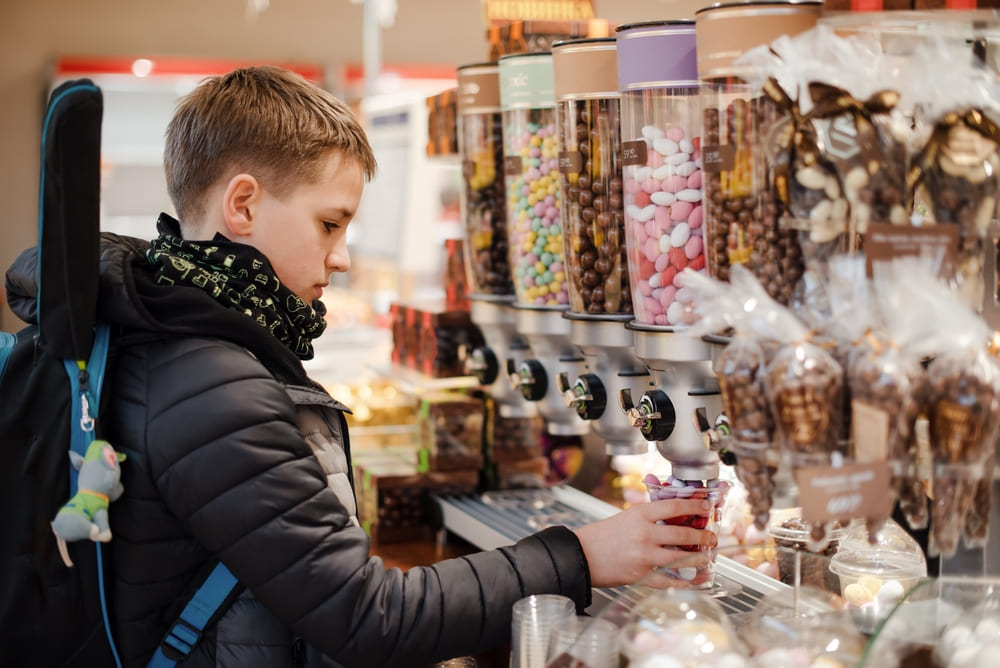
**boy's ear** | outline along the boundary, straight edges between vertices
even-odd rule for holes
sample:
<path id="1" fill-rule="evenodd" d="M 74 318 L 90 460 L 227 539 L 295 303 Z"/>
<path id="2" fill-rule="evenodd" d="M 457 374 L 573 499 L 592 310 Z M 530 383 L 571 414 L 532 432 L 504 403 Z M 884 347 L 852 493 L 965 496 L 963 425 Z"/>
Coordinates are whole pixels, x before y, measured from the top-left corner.
<path id="1" fill-rule="evenodd" d="M 262 193 L 262 189 L 256 178 L 246 173 L 241 173 L 231 178 L 225 190 L 223 204 L 223 215 L 227 230 L 235 237 L 247 236 L 252 233 L 257 213 L 257 209 Z"/>

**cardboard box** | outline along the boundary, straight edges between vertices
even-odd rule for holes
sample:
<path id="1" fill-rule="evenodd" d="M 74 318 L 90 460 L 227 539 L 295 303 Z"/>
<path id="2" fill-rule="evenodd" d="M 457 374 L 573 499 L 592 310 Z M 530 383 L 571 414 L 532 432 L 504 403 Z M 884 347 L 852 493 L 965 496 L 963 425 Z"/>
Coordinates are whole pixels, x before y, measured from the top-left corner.
<path id="1" fill-rule="evenodd" d="M 483 464 L 484 406 L 482 399 L 457 392 L 441 392 L 423 396 L 420 403 L 421 445 L 420 468 L 426 471 L 479 470 Z"/>
<path id="2" fill-rule="evenodd" d="M 371 535 L 373 542 L 389 543 L 429 538 L 436 513 L 432 510 L 430 494 L 469 494 L 476 490 L 479 478 L 478 471 L 433 472 L 429 473 L 420 472 L 415 464 L 406 463 L 389 456 L 363 458 L 354 462 L 355 489 L 358 500 L 358 517 L 363 528 Z"/>

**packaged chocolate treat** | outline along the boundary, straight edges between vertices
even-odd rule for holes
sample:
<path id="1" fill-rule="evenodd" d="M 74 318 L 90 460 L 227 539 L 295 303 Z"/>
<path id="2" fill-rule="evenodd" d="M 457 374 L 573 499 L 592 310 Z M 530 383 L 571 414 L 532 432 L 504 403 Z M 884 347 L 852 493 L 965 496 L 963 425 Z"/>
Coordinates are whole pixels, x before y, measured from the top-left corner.
<path id="1" fill-rule="evenodd" d="M 919 314 L 906 313 L 913 308 L 901 306 L 891 313 L 893 317 L 910 320 L 915 334 L 909 352 L 933 357 L 927 369 L 927 383 L 923 397 L 933 461 L 933 497 L 929 554 L 951 557 L 964 533 L 972 546 L 984 543 L 990 507 L 977 505 L 989 501 L 985 486 L 992 478 L 992 463 L 1000 418 L 1000 365 L 991 345 L 992 332 L 987 324 L 959 298 L 957 291 L 928 273 L 926 263 L 896 260 L 891 267 L 900 304 L 922 304 Z"/>
<path id="2" fill-rule="evenodd" d="M 725 448 L 735 456 L 735 472 L 747 491 L 751 516 L 756 527 L 762 531 L 766 526 L 773 501 L 776 476 L 780 461 L 780 452 L 774 441 L 775 427 L 770 405 L 765 389 L 765 370 L 770 357 L 777 350 L 774 342 L 763 338 L 750 324 L 748 319 L 755 313 L 742 302 L 749 296 L 739 293 L 737 284 L 725 283 L 691 271 L 681 273 L 682 284 L 691 292 L 696 322 L 684 331 L 687 335 L 700 336 L 726 330 L 733 332 L 729 342 L 713 363 L 713 370 L 719 382 L 723 411 L 728 420 L 730 432 Z"/>
<path id="3" fill-rule="evenodd" d="M 956 225 L 958 229 L 958 253 L 955 279 L 966 302 L 975 309 L 981 308 L 984 294 L 983 276 L 987 230 L 995 215 L 1000 185 L 996 176 L 1000 167 L 1000 127 L 995 120 L 1000 112 L 1000 87 L 993 73 L 975 64 L 966 52 L 963 57 L 939 45 L 929 45 L 913 54 L 910 76 L 920 71 L 923 83 L 907 88 L 905 102 L 915 107 L 919 137 L 908 175 L 908 183 L 918 199 L 927 205 L 927 215 L 940 224 Z M 948 95 L 940 95 L 935 81 L 947 86 Z"/>

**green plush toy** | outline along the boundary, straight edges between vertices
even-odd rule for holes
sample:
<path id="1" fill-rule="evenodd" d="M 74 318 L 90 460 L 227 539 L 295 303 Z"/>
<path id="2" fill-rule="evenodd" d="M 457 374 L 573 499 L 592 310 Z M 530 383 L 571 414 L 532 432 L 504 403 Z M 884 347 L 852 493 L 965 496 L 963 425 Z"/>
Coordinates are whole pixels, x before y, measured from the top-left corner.
<path id="1" fill-rule="evenodd" d="M 73 566 L 65 542 L 86 539 L 108 543 L 112 537 L 108 518 L 109 503 L 120 497 L 123 492 L 123 486 L 120 481 L 121 473 L 120 463 L 125 460 L 125 455 L 116 452 L 106 440 L 95 440 L 89 445 L 84 457 L 74 452 L 69 453 L 72 466 L 78 471 L 78 491 L 59 511 L 51 525 L 56 536 L 60 554 L 67 566 Z"/>

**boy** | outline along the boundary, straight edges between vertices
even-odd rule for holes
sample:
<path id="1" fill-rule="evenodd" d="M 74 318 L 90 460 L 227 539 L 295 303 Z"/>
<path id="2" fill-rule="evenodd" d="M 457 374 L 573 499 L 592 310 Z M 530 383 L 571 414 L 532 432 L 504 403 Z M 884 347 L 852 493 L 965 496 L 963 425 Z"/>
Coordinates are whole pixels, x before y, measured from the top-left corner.
<path id="1" fill-rule="evenodd" d="M 307 377 L 301 364 L 325 327 L 320 297 L 331 273 L 350 269 L 345 233 L 376 163 L 361 127 L 344 105 L 325 92 L 278 68 L 247 68 L 206 81 L 180 103 L 167 132 L 165 162 L 169 190 L 180 220 L 161 214 L 153 243 L 105 234 L 102 250 L 101 317 L 124 331 L 109 377 L 109 403 L 103 412 L 104 435 L 128 457 L 123 476 L 125 494 L 112 507 L 111 606 L 115 638 L 125 666 L 144 666 L 197 583 L 221 559 L 246 589 L 210 629 L 183 666 L 417 666 L 503 644 L 509 635 L 511 604 L 532 592 L 570 596 L 581 610 L 589 603 L 591 586 L 612 586 L 635 581 L 690 554 L 668 546 L 716 543 L 711 532 L 656 524 L 672 516 L 708 513 L 702 502 L 674 500 L 645 504 L 576 531 L 552 527 L 511 547 L 402 572 L 369 555 L 369 539 L 356 520 L 344 408 Z M 34 294 L 31 277 L 16 263 L 8 278 L 26 297 Z M 656 573 L 646 580 L 664 587 L 671 581 Z"/>

